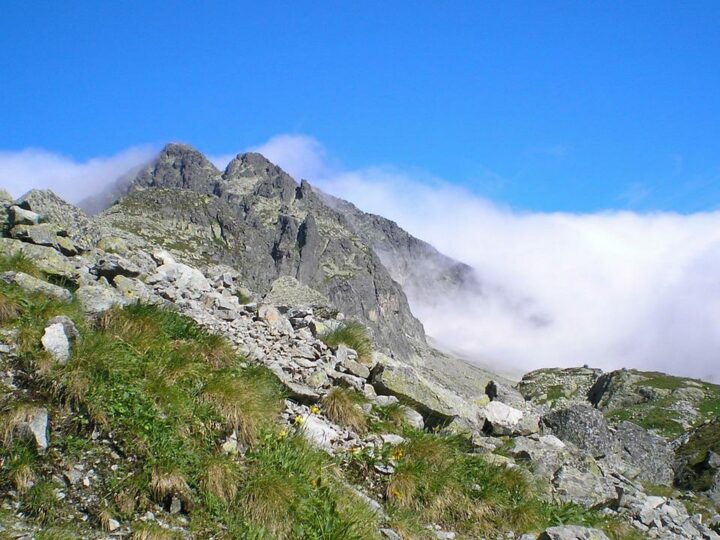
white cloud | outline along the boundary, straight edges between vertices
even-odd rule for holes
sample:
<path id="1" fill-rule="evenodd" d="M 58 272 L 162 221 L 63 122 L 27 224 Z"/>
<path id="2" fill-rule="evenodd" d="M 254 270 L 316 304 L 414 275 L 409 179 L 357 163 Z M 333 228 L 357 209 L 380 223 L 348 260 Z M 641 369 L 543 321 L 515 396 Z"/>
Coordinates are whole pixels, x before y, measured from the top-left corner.
<path id="1" fill-rule="evenodd" d="M 632 367 L 717 379 L 720 375 L 720 212 L 679 215 L 671 213 L 644 214 L 615 212 L 582 215 L 565 213 L 523 213 L 500 207 L 469 192 L 439 180 L 383 166 L 347 172 L 325 164 L 323 147 L 311 139 L 286 136 L 274 138 L 272 159 L 290 170 L 320 171 L 318 175 L 302 174 L 323 190 L 353 202 L 361 209 L 388 217 L 448 255 L 472 265 L 489 285 L 483 298 L 468 296 L 433 303 L 427 302 L 428 295 L 412 294 L 410 303 L 431 336 L 442 343 L 501 370 L 515 373 L 541 367 L 591 365 L 608 369 Z M 526 314 L 538 314 L 547 324 L 531 324 Z M 289 164 L 284 163 L 284 143 L 288 145 Z M 298 150 L 307 150 L 306 158 Z"/>
<path id="2" fill-rule="evenodd" d="M 96 194 L 125 173 L 151 160 L 157 152 L 157 148 L 150 146 L 139 146 L 129 148 L 111 156 L 91 158 L 85 161 L 79 161 L 66 156 L 40 149 L 27 149 L 16 151 L 0 151 L 0 185 L 10 191 L 17 198 L 33 188 L 51 189 L 62 198 L 76 202 L 87 196 Z"/>

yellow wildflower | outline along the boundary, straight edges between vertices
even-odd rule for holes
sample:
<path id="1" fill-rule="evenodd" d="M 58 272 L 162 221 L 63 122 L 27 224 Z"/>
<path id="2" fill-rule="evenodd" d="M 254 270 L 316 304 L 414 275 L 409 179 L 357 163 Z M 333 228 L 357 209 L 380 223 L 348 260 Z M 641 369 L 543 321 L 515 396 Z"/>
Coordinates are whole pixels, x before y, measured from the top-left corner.
<path id="1" fill-rule="evenodd" d="M 296 416 L 294 420 L 294 424 L 298 426 L 302 426 L 303 425 L 305 421 L 303 417 L 299 415 L 297 416 Z"/>
<path id="2" fill-rule="evenodd" d="M 314 405 L 313 405 L 310 410 L 311 413 L 316 415 L 320 413 L 320 409 L 318 406 Z"/>

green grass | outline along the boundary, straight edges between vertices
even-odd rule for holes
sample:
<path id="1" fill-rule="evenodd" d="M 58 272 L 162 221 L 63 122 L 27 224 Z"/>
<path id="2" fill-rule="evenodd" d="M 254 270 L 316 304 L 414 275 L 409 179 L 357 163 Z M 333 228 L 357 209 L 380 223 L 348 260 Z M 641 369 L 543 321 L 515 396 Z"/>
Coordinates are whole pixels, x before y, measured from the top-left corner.
<path id="1" fill-rule="evenodd" d="M 369 336 L 367 328 L 361 323 L 356 321 L 349 321 L 344 323 L 336 329 L 321 336 L 320 339 L 327 345 L 332 348 L 336 348 L 342 344 L 356 351 L 360 360 L 366 362 L 371 361 L 373 349 L 371 340 Z"/>
<path id="2" fill-rule="evenodd" d="M 37 278 L 43 278 L 43 274 L 35 263 L 21 251 L 18 251 L 10 255 L 0 255 L 0 273 L 11 271 L 23 272 Z"/>
<path id="3" fill-rule="evenodd" d="M 54 427 L 50 451 L 40 457 L 29 443 L 15 438 L 2 445 L 2 482 L 4 489 L 24 482 L 21 509 L 48 527 L 61 525 L 59 516 L 68 514 L 46 472 L 51 457 L 61 451 L 72 461 L 93 449 L 89 434 L 95 429 L 111 434 L 120 454 L 127 456 L 116 470 L 103 473 L 95 488 L 105 505 L 95 510 L 100 524 L 109 515 L 128 523 L 157 504 L 167 506 L 173 497 L 180 498 L 194 537 L 295 540 L 376 540 L 380 521 L 347 485 L 349 478 L 379 499 L 385 499 L 390 524 L 409 538 L 425 538 L 429 522 L 470 537 L 517 531 L 537 531 L 559 523 L 596 524 L 621 539 L 622 527 L 592 511 L 544 502 L 526 471 L 489 464 L 479 455 L 470 453 L 469 443 L 461 438 L 412 430 L 405 425 L 401 405 L 375 409 L 376 423 L 399 431 L 407 441 L 395 449 L 387 445 L 374 456 L 369 450 L 334 460 L 299 437 L 279 429 L 275 420 L 285 398 L 273 374 L 260 367 L 249 367 L 222 338 L 212 335 L 184 316 L 152 306 L 135 305 L 105 313 L 92 327 L 86 323 L 76 303 L 66 304 L 28 296 L 12 287 L 0 286 L 0 292 L 20 307 L 3 323 L 20 329 L 20 362 L 25 368 L 40 369 L 32 392 L 47 400 L 49 409 L 72 408 L 71 433 L 58 433 Z M 65 366 L 48 362 L 38 344 L 48 317 L 65 313 L 75 321 L 82 335 Z M 363 396 L 350 390 L 336 389 L 321 404 L 327 417 L 361 431 L 367 422 L 359 406 Z M 132 538 L 149 540 L 175 537 L 162 528 L 134 522 Z M 330 342 L 345 343 L 364 355 L 371 352 L 365 331 L 360 332 L 369 347 L 364 351 L 346 325 Z M 245 454 L 223 455 L 219 446 L 234 430 L 247 449 Z M 378 462 L 395 464 L 393 475 L 379 475 L 372 466 Z"/>
<path id="4" fill-rule="evenodd" d="M 632 407 L 617 409 L 606 414 L 608 419 L 615 422 L 626 421 L 632 422 L 646 429 L 654 431 L 666 438 L 672 439 L 685 432 L 681 423 L 674 419 L 675 413 L 667 408 L 670 404 L 667 399 L 661 402 L 653 402 Z"/>
<path id="5" fill-rule="evenodd" d="M 60 515 L 62 504 L 56 493 L 56 486 L 53 482 L 46 480 L 42 480 L 33 485 L 27 492 L 23 494 L 21 501 L 21 510 L 27 515 L 35 519 L 42 524 L 50 523 L 56 520 Z"/>
<path id="6" fill-rule="evenodd" d="M 135 305 L 105 313 L 92 328 L 84 322 L 74 306 L 26 296 L 9 286 L 0 290 L 21 301 L 21 309 L 9 323 L 20 329 L 20 350 L 24 366 L 44 365 L 37 391 L 46 391 L 46 399 L 75 410 L 73 418 L 86 417 L 86 422 L 72 422 L 75 432 L 56 437 L 52 444 L 72 461 L 88 450 L 90 432 L 95 429 L 111 433 L 122 454 L 134 457 L 99 481 L 98 489 L 108 506 L 100 511 L 126 521 L 151 508 L 153 502 L 167 506 L 173 497 L 179 497 L 198 537 L 218 536 L 227 526 L 228 538 L 376 539 L 377 521 L 342 483 L 336 466 L 325 453 L 311 448 L 303 439 L 281 433 L 274 423 L 285 398 L 276 377 L 262 367 L 248 367 L 224 340 L 206 332 L 186 317 L 153 306 Z M 49 526 L 57 523 L 59 505 L 52 484 L 41 474 L 35 449 L 20 439 L 2 447 L 2 484 L 15 487 L 16 478 L 28 478 L 22 504 L 27 514 Z M 82 333 L 66 366 L 41 362 L 40 338 L 48 317 L 63 313 L 71 315 Z M 220 443 L 234 430 L 249 449 L 246 455 L 226 456 L 220 453 Z M 133 538 L 163 538 L 167 532 L 137 525 Z"/>

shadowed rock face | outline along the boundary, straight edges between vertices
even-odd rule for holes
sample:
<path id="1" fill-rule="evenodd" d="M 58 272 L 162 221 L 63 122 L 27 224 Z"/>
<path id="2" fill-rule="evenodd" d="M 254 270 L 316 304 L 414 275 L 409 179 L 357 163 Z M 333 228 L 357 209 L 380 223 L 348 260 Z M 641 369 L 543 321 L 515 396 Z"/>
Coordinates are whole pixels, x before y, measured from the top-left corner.
<path id="1" fill-rule="evenodd" d="M 221 175 L 207 159 L 188 146 L 172 144 L 166 147 L 155 162 L 139 173 L 129 187 L 130 195 L 104 213 L 101 220 L 115 227 L 127 230 L 169 248 L 188 260 L 205 263 L 224 263 L 237 268 L 248 286 L 261 293 L 267 292 L 279 276 L 290 276 L 326 295 L 332 303 L 347 315 L 365 320 L 371 328 L 380 347 L 401 358 L 413 357 L 426 348 L 423 326 L 411 313 L 404 292 L 392 278 L 372 248 L 351 229 L 345 217 L 328 206 L 306 181 L 299 185 L 282 170 L 259 154 L 251 153 L 238 155 Z"/>

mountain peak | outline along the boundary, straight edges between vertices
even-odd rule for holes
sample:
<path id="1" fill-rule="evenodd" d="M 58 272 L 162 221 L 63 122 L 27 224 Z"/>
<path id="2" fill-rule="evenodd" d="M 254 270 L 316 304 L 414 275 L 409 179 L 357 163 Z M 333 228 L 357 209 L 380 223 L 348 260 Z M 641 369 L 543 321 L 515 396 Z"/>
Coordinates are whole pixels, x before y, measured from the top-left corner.
<path id="1" fill-rule="evenodd" d="M 201 153 L 190 145 L 179 143 L 169 143 L 161 151 L 156 159 L 136 177 L 131 186 L 137 188 L 156 187 L 186 189 L 209 194 L 214 193 L 221 176 L 220 171 Z"/>
<path id="2" fill-rule="evenodd" d="M 254 152 L 239 153 L 227 166 L 223 175 L 223 179 L 230 180 L 239 178 L 256 177 L 271 178 L 283 175 L 288 175 L 281 168 L 273 163 L 260 153 Z"/>

